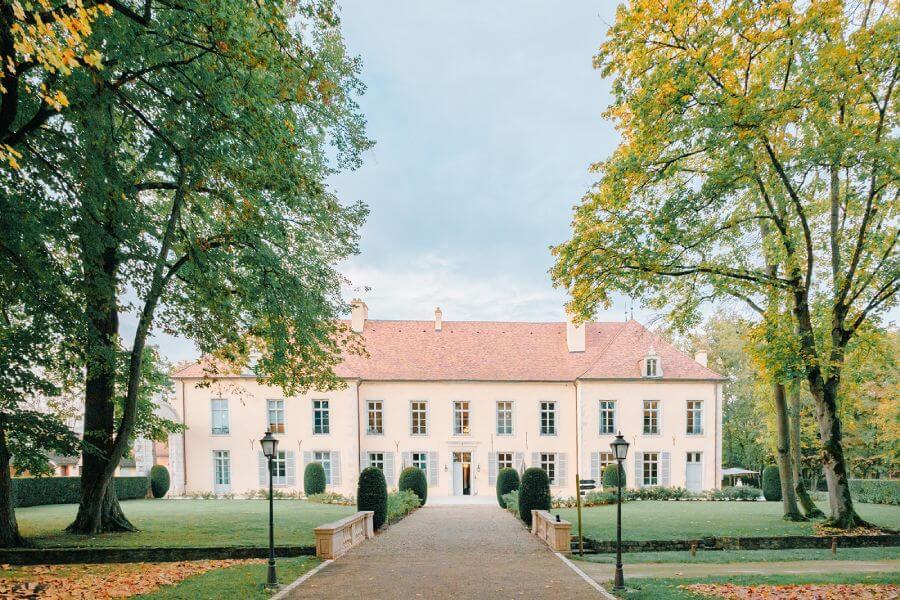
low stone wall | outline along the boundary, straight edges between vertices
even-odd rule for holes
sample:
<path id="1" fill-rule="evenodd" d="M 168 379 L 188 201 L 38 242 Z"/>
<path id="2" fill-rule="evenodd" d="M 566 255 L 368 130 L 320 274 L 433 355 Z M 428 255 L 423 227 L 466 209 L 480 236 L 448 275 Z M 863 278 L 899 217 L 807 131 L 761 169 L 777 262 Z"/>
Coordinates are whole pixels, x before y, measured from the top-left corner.
<path id="1" fill-rule="evenodd" d="M 549 511 L 541 510 L 532 510 L 532 533 L 542 540 L 546 542 L 553 551 L 567 553 L 571 551 L 571 523 L 563 520 L 559 520 L 557 516 L 552 515 Z"/>
<path id="2" fill-rule="evenodd" d="M 363 541 L 374 537 L 374 511 L 359 511 L 353 515 L 337 521 L 319 526 L 314 529 L 316 541 L 316 556 L 323 559 L 336 559 Z"/>
<path id="3" fill-rule="evenodd" d="M 699 550 L 747 550 L 816 549 L 830 549 L 836 540 L 836 548 L 882 547 L 900 546 L 900 535 L 863 535 L 859 536 L 782 536 L 760 537 L 710 537 L 691 540 L 664 540 L 622 541 L 622 552 L 685 551 L 695 547 Z M 617 550 L 615 541 L 598 541 L 585 537 L 585 551 L 595 553 L 613 553 Z M 577 536 L 573 536 L 572 543 L 577 544 Z"/>
<path id="4" fill-rule="evenodd" d="M 147 562 L 173 562 L 189 560 L 245 559 L 252 558 L 269 558 L 269 547 L 246 547 L 226 546 L 219 547 L 145 548 L 29 548 L 0 550 L 0 564 L 23 565 L 55 564 L 106 563 Z M 292 557 L 316 554 L 316 549 L 312 546 L 276 546 L 275 553 L 277 557 Z"/>

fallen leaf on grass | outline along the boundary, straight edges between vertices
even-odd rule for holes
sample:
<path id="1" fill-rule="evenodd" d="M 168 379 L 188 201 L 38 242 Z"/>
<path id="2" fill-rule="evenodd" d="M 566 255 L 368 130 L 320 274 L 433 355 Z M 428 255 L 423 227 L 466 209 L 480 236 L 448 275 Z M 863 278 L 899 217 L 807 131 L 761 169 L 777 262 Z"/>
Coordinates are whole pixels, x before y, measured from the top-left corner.
<path id="1" fill-rule="evenodd" d="M 900 586 L 872 584 L 820 584 L 739 586 L 732 584 L 691 584 L 678 587 L 701 595 L 728 600 L 845 600 L 851 598 L 855 600 L 900 600 Z"/>

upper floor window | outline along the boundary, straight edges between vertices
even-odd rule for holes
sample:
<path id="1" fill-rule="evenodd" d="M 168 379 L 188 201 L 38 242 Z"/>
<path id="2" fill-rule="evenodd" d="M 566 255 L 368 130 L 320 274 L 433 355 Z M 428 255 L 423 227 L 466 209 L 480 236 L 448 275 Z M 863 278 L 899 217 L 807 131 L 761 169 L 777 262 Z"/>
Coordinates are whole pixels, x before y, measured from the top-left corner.
<path id="1" fill-rule="evenodd" d="M 662 364 L 659 356 L 652 346 L 643 360 L 642 376 L 647 377 L 662 377 Z"/>
<path id="2" fill-rule="evenodd" d="M 332 484 L 332 474 L 331 451 L 313 451 L 313 461 L 321 464 L 325 473 L 327 486 Z"/>
<path id="3" fill-rule="evenodd" d="M 599 410 L 599 434 L 615 434 L 615 409 L 616 405 L 615 401 L 600 401 Z"/>
<path id="4" fill-rule="evenodd" d="M 469 401 L 454 401 L 453 405 L 454 421 L 454 435 L 468 435 L 470 432 L 469 417 Z"/>
<path id="5" fill-rule="evenodd" d="M 228 399 L 212 399 L 211 404 L 211 430 L 212 434 L 222 435 L 229 434 L 229 422 Z"/>
<path id="6" fill-rule="evenodd" d="M 428 471 L 427 466 L 428 460 L 428 456 L 427 452 L 412 452 L 412 466 L 416 467 L 423 471 L 427 476 Z"/>
<path id="7" fill-rule="evenodd" d="M 287 485 L 287 467 L 286 452 L 282 450 L 277 452 L 276 455 L 272 460 L 272 478 L 273 486 L 283 486 Z"/>
<path id="8" fill-rule="evenodd" d="M 378 452 L 368 452 L 369 462 L 369 466 L 378 468 L 384 471 L 384 453 Z"/>
<path id="9" fill-rule="evenodd" d="M 512 435 L 513 431 L 513 405 L 511 401 L 497 401 L 497 435 Z"/>
<path id="10" fill-rule="evenodd" d="M 285 433 L 285 413 L 284 400 L 270 400 L 267 401 L 268 423 L 268 430 L 273 433 Z"/>
<path id="11" fill-rule="evenodd" d="M 377 434 L 379 435 L 384 433 L 383 426 L 383 402 L 381 401 L 372 400 L 367 402 L 367 434 Z"/>
<path id="12" fill-rule="evenodd" d="M 659 484 L 659 457 L 658 453 L 643 453 L 643 477 L 642 486 L 655 486 Z"/>
<path id="13" fill-rule="evenodd" d="M 659 434 L 659 401 L 653 400 L 645 400 L 643 403 L 643 434 Z"/>
<path id="14" fill-rule="evenodd" d="M 313 434 L 330 434 L 330 408 L 328 400 L 313 400 Z"/>
<path id="15" fill-rule="evenodd" d="M 541 409 L 540 413 L 541 423 L 541 435 L 556 435 L 556 402 L 541 402 Z"/>
<path id="16" fill-rule="evenodd" d="M 427 435 L 427 403 L 424 401 L 412 401 L 410 404 L 410 419 L 410 433 L 413 435 Z"/>
<path id="17" fill-rule="evenodd" d="M 500 452 L 497 454 L 498 466 L 498 471 L 507 468 L 513 468 L 513 453 L 509 452 Z"/>
<path id="18" fill-rule="evenodd" d="M 540 458 L 540 468 L 545 471 L 550 481 L 550 485 L 555 485 L 556 481 L 556 453 L 541 453 Z"/>
<path id="19" fill-rule="evenodd" d="M 687 423 L 686 434 L 702 434 L 703 430 L 702 425 L 702 401 L 687 401 L 687 406 L 686 423 Z"/>

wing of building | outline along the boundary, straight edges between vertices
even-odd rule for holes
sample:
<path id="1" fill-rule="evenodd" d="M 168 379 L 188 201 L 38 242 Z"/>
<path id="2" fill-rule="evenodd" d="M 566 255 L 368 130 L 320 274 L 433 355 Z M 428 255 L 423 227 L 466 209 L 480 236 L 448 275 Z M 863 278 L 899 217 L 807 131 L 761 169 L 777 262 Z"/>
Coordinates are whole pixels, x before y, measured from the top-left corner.
<path id="1" fill-rule="evenodd" d="M 626 466 L 627 486 L 679 486 L 697 490 L 719 487 L 721 456 L 722 378 L 706 367 L 706 355 L 688 356 L 633 320 L 615 323 L 444 322 L 438 308 L 433 321 L 369 320 L 365 303 L 354 301 L 351 325 L 364 339 L 368 357 L 347 356 L 335 371 L 348 383 L 344 390 L 287 397 L 278 389 L 258 383 L 253 374 L 217 375 L 211 384 L 199 385 L 205 377 L 204 361 L 178 371 L 175 407 L 181 411 L 188 430 L 183 437 L 184 489 L 188 492 L 242 493 L 267 487 L 267 469 L 257 440 L 269 429 L 279 437 L 279 456 L 274 465 L 276 487 L 302 491 L 304 465 L 315 460 L 325 467 L 329 490 L 354 496 L 360 468 L 376 466 L 384 470 L 389 488 L 396 487 L 401 469 L 412 464 L 425 470 L 432 495 L 493 495 L 498 469 L 540 467 L 548 471 L 554 495 L 575 495 L 575 476 L 599 481 L 602 468 L 612 462 L 609 444 L 619 430 L 631 444 Z"/>

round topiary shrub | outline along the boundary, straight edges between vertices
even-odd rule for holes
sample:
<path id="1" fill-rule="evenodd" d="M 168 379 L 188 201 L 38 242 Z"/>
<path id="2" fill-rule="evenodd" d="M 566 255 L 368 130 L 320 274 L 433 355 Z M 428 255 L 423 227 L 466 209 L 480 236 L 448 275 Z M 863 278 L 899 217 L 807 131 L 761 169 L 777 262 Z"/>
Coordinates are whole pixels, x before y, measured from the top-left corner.
<path id="1" fill-rule="evenodd" d="M 304 491 L 306 496 L 310 496 L 316 494 L 324 493 L 326 488 L 326 476 L 323 465 L 318 462 L 311 462 L 306 465 L 304 473 Z"/>
<path id="2" fill-rule="evenodd" d="M 420 506 L 424 506 L 427 498 L 428 486 L 426 477 L 424 472 L 419 468 L 413 466 L 405 468 L 401 473 L 399 480 L 399 491 L 411 490 L 420 498 Z"/>
<path id="3" fill-rule="evenodd" d="M 496 485 L 497 498 L 501 508 L 506 508 L 506 504 L 503 498 L 504 495 L 519 489 L 520 483 L 520 478 L 516 469 L 510 468 L 503 468 L 498 473 Z"/>
<path id="4" fill-rule="evenodd" d="M 605 467 L 602 473 L 602 480 L 601 482 L 604 489 L 609 488 L 614 488 L 619 487 L 618 480 L 619 482 L 619 468 L 616 462 Z M 621 476 L 622 487 L 624 488 L 627 483 L 627 478 L 625 474 L 625 470 L 623 465 Z"/>
<path id="5" fill-rule="evenodd" d="M 387 495 L 386 482 L 382 471 L 376 467 L 366 467 L 360 474 L 358 482 L 357 499 L 358 511 L 374 511 L 373 526 L 377 531 L 384 523 L 387 516 Z"/>
<path id="6" fill-rule="evenodd" d="M 762 481 L 763 495 L 767 501 L 780 501 L 782 498 L 782 494 L 779 469 L 774 465 L 770 465 L 763 470 Z"/>
<path id="7" fill-rule="evenodd" d="M 170 476 L 167 468 L 162 465 L 154 465 L 150 471 L 150 485 L 152 494 L 154 498 L 161 498 L 165 496 L 170 487 Z"/>
<path id="8" fill-rule="evenodd" d="M 541 468 L 533 467 L 525 470 L 521 480 L 519 491 L 519 513 L 522 520 L 530 526 L 532 521 L 532 510 L 551 510 L 551 504 L 550 483 L 547 475 Z"/>

